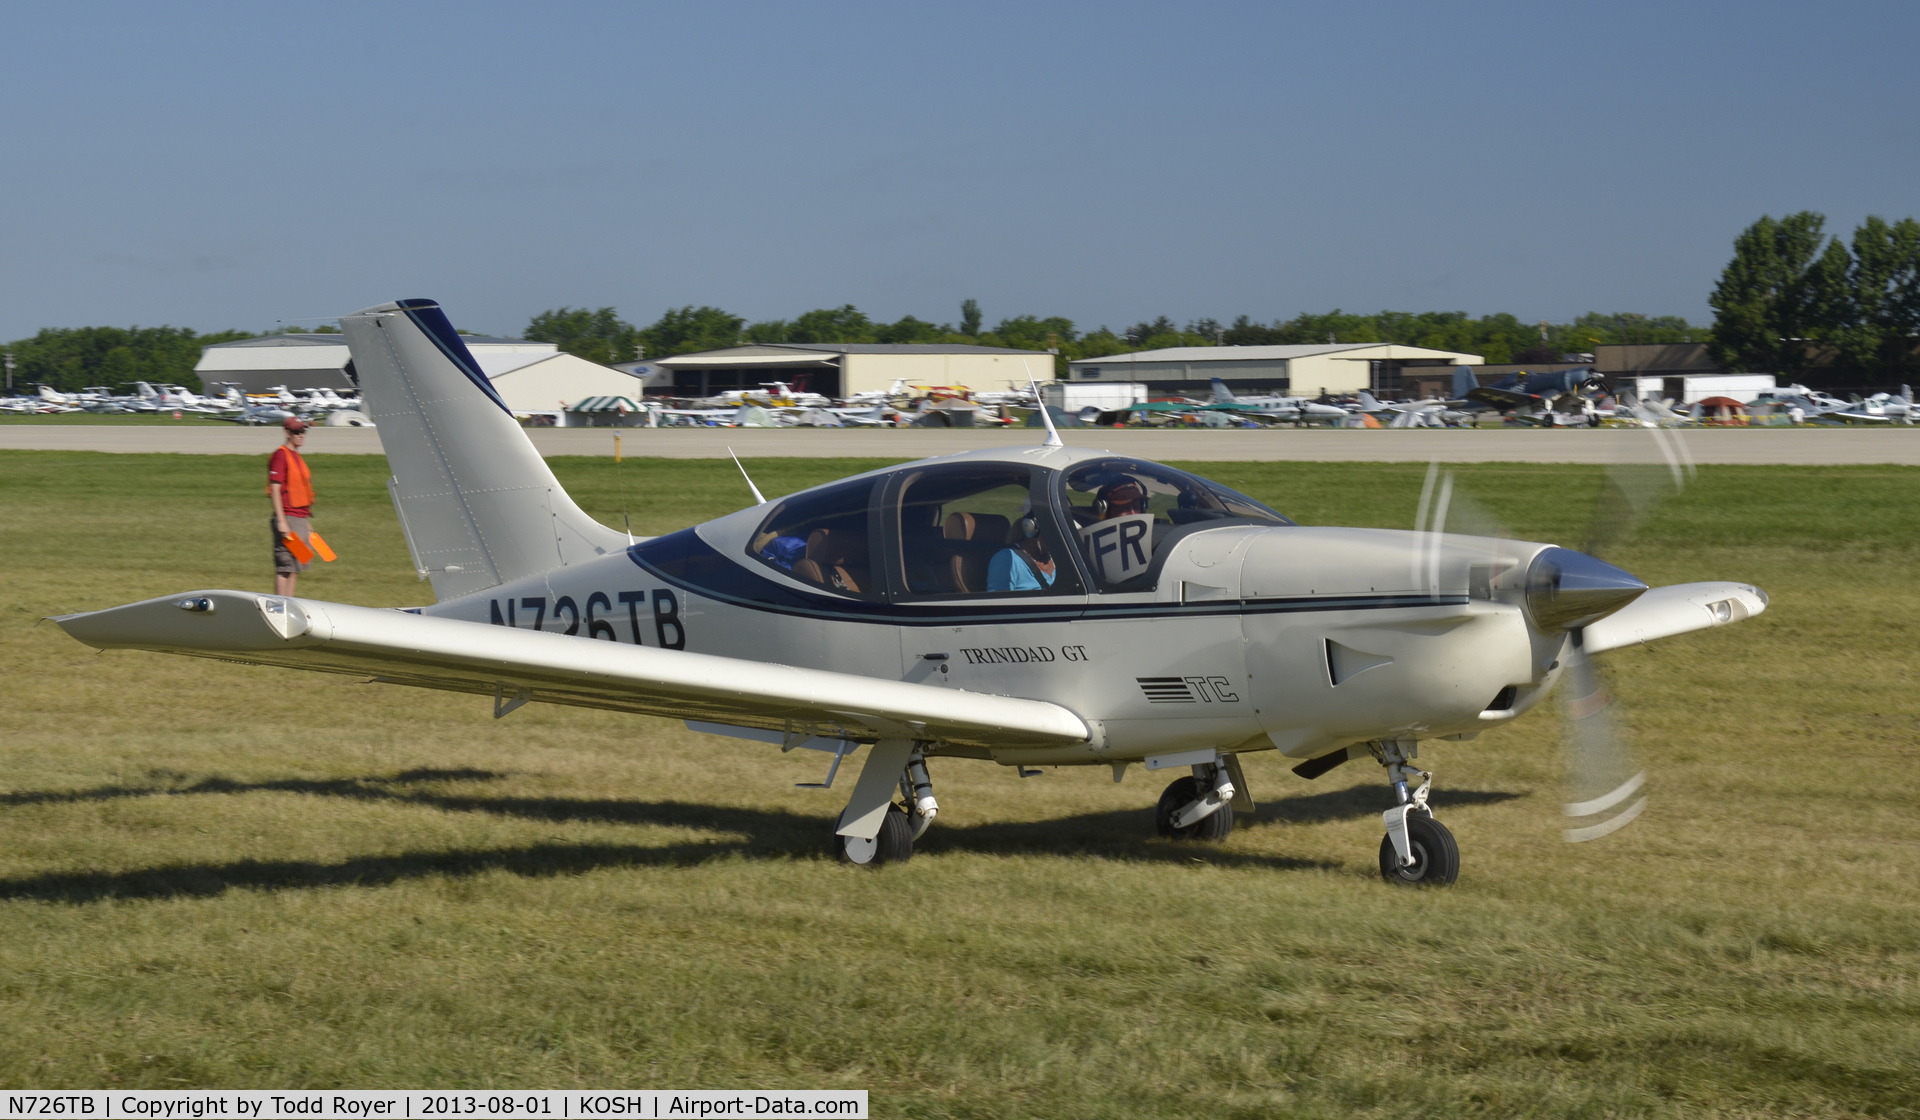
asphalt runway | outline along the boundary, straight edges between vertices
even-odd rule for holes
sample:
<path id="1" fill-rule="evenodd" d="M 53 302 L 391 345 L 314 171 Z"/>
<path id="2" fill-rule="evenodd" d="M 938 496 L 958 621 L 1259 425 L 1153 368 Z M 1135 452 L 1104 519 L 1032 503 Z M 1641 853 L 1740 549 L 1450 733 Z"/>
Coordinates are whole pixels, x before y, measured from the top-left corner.
<path id="1" fill-rule="evenodd" d="M 1062 434 L 1068 444 L 1163 460 L 1212 461 L 1540 462 L 1609 463 L 1664 460 L 1660 439 L 1643 430 L 1431 429 L 1407 430 L 1243 430 L 1066 429 Z M 730 448 L 742 457 L 929 457 L 980 448 L 1032 446 L 1042 437 L 1031 429 L 633 429 L 620 430 L 624 455 L 675 458 L 724 458 Z M 1694 461 L 1704 464 L 1920 464 L 1920 426 L 1887 428 L 1695 429 L 1662 434 L 1680 436 Z M 280 429 L 231 427 L 189 422 L 181 426 L 0 424 L 0 448 L 138 453 L 266 454 L 280 442 Z M 612 455 L 613 429 L 528 429 L 544 457 Z M 375 428 L 313 428 L 304 451 L 310 455 L 383 453 Z"/>

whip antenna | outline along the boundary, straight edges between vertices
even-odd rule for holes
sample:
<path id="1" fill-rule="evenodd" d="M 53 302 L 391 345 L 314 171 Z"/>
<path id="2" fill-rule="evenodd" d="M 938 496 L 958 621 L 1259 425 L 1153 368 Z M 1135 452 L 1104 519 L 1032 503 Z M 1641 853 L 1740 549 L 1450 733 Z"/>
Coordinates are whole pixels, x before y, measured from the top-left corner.
<path id="1" fill-rule="evenodd" d="M 1036 380 L 1032 373 L 1027 359 L 1023 358 L 1022 363 L 1026 371 L 1048 434 L 1042 445 L 1044 447 L 1063 447 L 1063 443 L 1049 412 Z"/>
<path id="2" fill-rule="evenodd" d="M 624 477 L 620 467 L 622 459 L 620 434 L 616 431 L 614 435 L 614 455 L 616 466 L 616 480 L 622 498 L 623 520 L 629 546 L 635 543 L 631 531 L 629 505 L 626 491 L 624 487 Z"/>
<path id="3" fill-rule="evenodd" d="M 727 450 L 735 462 L 748 486 L 757 504 L 766 504 L 766 500 L 753 482 L 730 445 Z"/>

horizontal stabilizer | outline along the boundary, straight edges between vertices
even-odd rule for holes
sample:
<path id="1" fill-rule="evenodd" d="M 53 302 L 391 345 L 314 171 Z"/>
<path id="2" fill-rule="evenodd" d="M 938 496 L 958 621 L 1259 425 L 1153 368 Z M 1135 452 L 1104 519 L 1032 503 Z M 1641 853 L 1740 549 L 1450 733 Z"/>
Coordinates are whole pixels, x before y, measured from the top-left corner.
<path id="1" fill-rule="evenodd" d="M 434 617 L 399 611 L 217 589 L 152 600 L 55 619 L 68 634 L 97 649 L 128 648 L 368 677 L 380 682 L 599 708 L 853 740 L 912 738 L 983 747 L 1065 746 L 1086 741 L 1090 731 L 1077 715 L 1058 705 L 1032 700 Z"/>
<path id="2" fill-rule="evenodd" d="M 1750 585 L 1731 582 L 1702 582 L 1658 587 L 1646 591 L 1627 606 L 1584 628 L 1582 647 L 1589 654 L 1740 621 L 1763 612 L 1769 603 L 1766 593 Z"/>

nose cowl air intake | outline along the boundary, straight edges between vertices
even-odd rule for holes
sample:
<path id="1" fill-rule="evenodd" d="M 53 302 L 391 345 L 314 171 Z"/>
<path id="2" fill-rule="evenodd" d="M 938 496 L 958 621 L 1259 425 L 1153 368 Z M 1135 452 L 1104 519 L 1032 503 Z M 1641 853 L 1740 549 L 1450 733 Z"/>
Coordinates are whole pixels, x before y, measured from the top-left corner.
<path id="1" fill-rule="evenodd" d="M 1526 578 L 1526 604 L 1528 613 L 1541 631 L 1559 631 L 1584 626 L 1622 608 L 1648 590 L 1648 586 L 1629 573 L 1586 554 L 1554 546 L 1539 553 L 1530 566 Z"/>

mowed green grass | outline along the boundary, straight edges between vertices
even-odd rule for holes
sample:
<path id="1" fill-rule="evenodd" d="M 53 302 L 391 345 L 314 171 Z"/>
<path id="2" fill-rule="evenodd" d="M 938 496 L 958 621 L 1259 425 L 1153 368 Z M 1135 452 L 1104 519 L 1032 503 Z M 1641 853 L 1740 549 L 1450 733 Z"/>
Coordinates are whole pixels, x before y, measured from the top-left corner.
<path id="1" fill-rule="evenodd" d="M 534 705 L 496 722 L 486 701 L 297 673 L 81 647 L 39 617 L 201 587 L 268 588 L 262 463 L 252 458 L 0 452 L 0 1083 L 9 1086 L 868 1087 L 876 1116 L 1920 1116 L 1920 601 L 1914 593 L 1920 471 L 1903 468 L 1710 468 L 1608 555 L 1652 582 L 1747 579 L 1773 595 L 1762 618 L 1606 657 L 1650 777 L 1651 809 L 1631 828 L 1591 845 L 1560 841 L 1558 727 L 1546 711 L 1467 743 L 1430 744 L 1438 810 L 1464 851 L 1460 885 L 1447 892 L 1393 890 L 1375 869 L 1384 787 L 1376 766 L 1353 764 L 1306 784 L 1271 753 L 1246 757 L 1258 817 L 1218 848 L 1152 839 L 1153 777 L 1064 768 L 1027 781 L 984 762 L 935 762 L 942 815 L 909 864 L 873 872 L 837 866 L 824 852 L 844 792 L 794 789 L 821 776 L 821 757 L 697 735 L 665 721 Z M 302 580 L 302 594 L 379 606 L 422 603 L 385 491 L 382 458 L 314 455 L 319 526 L 343 558 Z M 677 528 L 744 504 L 731 462 L 556 459 L 555 472 L 596 517 L 646 534 Z M 1310 523 L 1410 526 L 1423 467 L 1215 463 L 1196 468 Z M 1602 473 L 1578 467 L 1485 465 L 1460 470 L 1460 491 L 1518 536 L 1581 545 Z M 755 480 L 775 495 L 875 465 L 877 461 L 755 460 Z"/>

